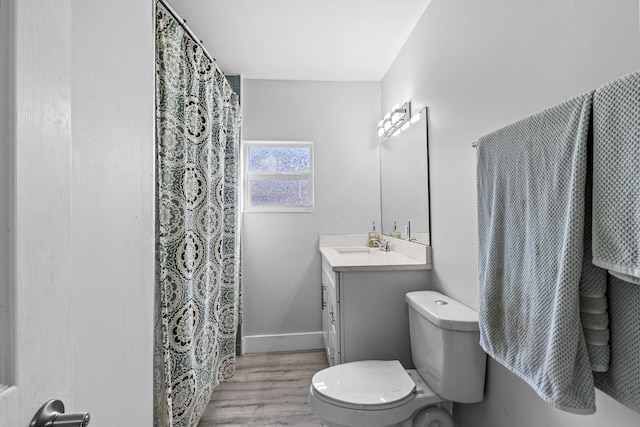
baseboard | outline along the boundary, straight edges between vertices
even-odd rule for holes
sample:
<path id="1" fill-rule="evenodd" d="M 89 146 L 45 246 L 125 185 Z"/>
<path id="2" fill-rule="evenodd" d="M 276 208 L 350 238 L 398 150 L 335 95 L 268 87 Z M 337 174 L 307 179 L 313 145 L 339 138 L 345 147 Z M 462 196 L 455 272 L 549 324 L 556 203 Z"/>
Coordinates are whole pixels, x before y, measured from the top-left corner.
<path id="1" fill-rule="evenodd" d="M 272 352 L 296 351 L 320 349 L 324 348 L 323 337 L 323 333 L 319 330 L 318 332 L 266 335 L 243 336 L 242 341 L 242 354 Z"/>

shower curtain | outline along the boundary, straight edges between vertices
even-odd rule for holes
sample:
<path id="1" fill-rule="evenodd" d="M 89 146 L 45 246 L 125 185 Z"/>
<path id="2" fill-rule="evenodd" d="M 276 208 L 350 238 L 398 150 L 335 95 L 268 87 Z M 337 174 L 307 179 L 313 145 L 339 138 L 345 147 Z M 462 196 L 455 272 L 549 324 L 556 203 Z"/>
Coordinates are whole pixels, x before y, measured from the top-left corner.
<path id="1" fill-rule="evenodd" d="M 239 101 L 225 77 L 163 4 L 157 3 L 156 24 L 156 302 L 154 372 L 154 425 L 158 427 L 196 426 L 215 387 L 234 373 L 236 332 L 240 311 L 240 277 L 238 219 Z"/>

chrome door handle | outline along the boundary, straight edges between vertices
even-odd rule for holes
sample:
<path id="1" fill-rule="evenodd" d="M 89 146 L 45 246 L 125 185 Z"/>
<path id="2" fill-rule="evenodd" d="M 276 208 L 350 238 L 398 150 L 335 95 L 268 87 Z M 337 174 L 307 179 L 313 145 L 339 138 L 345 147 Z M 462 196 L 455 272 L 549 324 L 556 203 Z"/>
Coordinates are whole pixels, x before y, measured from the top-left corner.
<path id="1" fill-rule="evenodd" d="M 90 420 L 90 414 L 87 412 L 71 413 L 65 414 L 65 409 L 62 401 L 53 399 L 46 402 L 38 411 L 30 423 L 30 427 L 84 427 L 88 425 Z"/>

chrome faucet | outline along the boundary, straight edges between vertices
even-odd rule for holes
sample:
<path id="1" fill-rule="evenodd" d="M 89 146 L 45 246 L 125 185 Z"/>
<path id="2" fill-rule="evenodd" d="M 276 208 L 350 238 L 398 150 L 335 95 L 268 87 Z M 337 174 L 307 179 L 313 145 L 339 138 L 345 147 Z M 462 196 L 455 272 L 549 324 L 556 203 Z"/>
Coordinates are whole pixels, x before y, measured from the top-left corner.
<path id="1" fill-rule="evenodd" d="M 373 243 L 377 243 L 378 245 L 379 250 L 387 252 L 390 251 L 389 242 L 385 240 L 372 239 L 368 242 Z"/>
<path id="2" fill-rule="evenodd" d="M 406 220 L 405 229 L 406 240 L 411 241 L 411 228 L 410 221 L 408 220 Z"/>

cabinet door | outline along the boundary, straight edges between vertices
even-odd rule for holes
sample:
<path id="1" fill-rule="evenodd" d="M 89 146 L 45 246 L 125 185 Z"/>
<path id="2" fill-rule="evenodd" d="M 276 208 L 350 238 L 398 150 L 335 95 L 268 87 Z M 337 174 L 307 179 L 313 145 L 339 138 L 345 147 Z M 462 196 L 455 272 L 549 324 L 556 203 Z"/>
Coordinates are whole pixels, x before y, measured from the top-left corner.
<path id="1" fill-rule="evenodd" d="M 338 315 L 339 311 L 336 288 L 336 273 L 333 272 L 329 264 L 323 260 L 322 271 L 322 292 L 323 312 L 322 312 L 324 344 L 326 348 L 328 361 L 330 366 L 340 363 L 339 330 L 339 322 Z"/>
<path id="2" fill-rule="evenodd" d="M 328 363 L 331 367 L 334 363 L 335 359 L 335 346 L 333 343 L 335 337 L 333 336 L 332 331 L 331 319 L 329 315 L 329 295 L 328 288 L 323 282 L 322 287 L 322 316 L 323 336 L 323 340 L 324 346 L 326 350 Z"/>
<path id="3" fill-rule="evenodd" d="M 330 366 L 340 363 L 339 357 L 339 353 L 337 343 L 337 336 L 335 324 L 335 320 L 332 318 L 329 310 L 326 310 L 323 314 L 323 322 L 327 325 L 324 332 L 325 336 L 325 344 L 327 355 L 327 359 Z"/>
<path id="4" fill-rule="evenodd" d="M 326 341 L 328 357 L 328 361 L 331 366 L 340 363 L 340 349 L 339 345 L 338 308 L 335 294 L 331 292 L 331 288 L 328 288 L 328 298 L 325 316 L 326 320 L 326 327 L 327 341 Z"/>
<path id="5" fill-rule="evenodd" d="M 426 271 L 417 270 L 401 271 L 349 272 L 340 272 L 340 337 L 342 341 L 340 346 L 342 363 L 359 360 L 399 360 L 406 369 L 413 368 L 411 357 L 408 318 L 408 307 L 404 297 L 407 292 L 427 289 Z"/>

